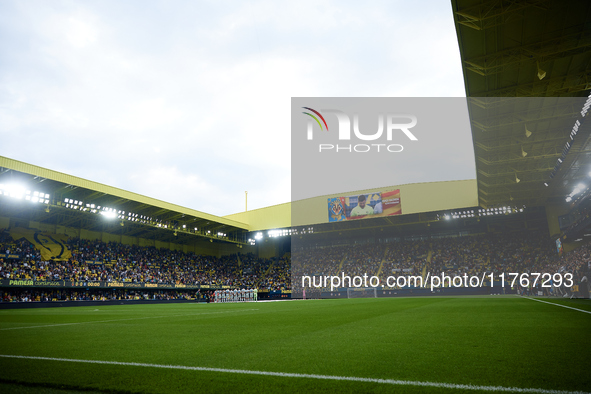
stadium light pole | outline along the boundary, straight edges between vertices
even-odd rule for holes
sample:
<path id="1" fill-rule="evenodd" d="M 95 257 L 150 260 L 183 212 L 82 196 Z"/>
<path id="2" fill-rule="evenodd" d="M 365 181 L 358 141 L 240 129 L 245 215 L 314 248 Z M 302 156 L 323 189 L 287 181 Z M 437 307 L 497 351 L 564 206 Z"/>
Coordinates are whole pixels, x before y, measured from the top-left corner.
<path id="1" fill-rule="evenodd" d="M 245 213 L 247 210 L 247 197 L 248 193 L 249 192 L 245 191 Z"/>

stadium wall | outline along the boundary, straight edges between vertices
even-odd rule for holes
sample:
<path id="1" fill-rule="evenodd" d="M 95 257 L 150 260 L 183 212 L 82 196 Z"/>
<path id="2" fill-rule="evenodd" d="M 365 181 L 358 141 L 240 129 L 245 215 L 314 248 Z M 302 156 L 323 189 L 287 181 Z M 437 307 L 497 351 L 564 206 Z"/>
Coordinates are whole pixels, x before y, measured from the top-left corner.
<path id="1" fill-rule="evenodd" d="M 477 183 L 475 179 L 468 180 L 422 183 L 393 186 L 376 189 L 346 192 L 297 201 L 224 216 L 224 218 L 248 224 L 250 231 L 257 231 L 323 223 L 328 222 L 328 198 L 347 196 L 400 189 L 400 194 L 402 210 L 402 214 L 410 214 L 478 206 Z"/>
<path id="2" fill-rule="evenodd" d="M 348 192 L 318 197 L 292 202 L 292 226 L 308 225 L 328 222 L 328 199 L 333 198 L 388 191 L 400 189 L 400 197 L 402 214 L 412 214 L 478 206 L 477 180 L 463 180 L 459 181 L 436 182 L 411 184 Z"/>
<path id="3" fill-rule="evenodd" d="M 291 227 L 291 203 L 285 203 L 268 207 L 242 212 L 224 216 L 224 218 L 248 224 L 250 231 L 257 231 L 280 228 Z"/>

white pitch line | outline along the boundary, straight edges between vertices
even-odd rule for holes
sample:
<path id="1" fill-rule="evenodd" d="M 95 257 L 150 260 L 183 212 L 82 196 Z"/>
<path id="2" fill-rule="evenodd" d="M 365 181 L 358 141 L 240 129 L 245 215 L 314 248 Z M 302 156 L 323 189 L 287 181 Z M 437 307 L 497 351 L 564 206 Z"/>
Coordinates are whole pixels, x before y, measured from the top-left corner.
<path id="1" fill-rule="evenodd" d="M 555 394 L 591 394 L 590 392 L 556 390 L 532 388 L 505 387 L 501 386 L 485 386 L 431 382 L 398 380 L 326 375 L 306 374 L 262 371 L 215 368 L 173 365 L 166 365 L 143 363 L 91 360 L 68 359 L 30 356 L 8 355 L 0 355 L 0 357 L 10 358 L 65 362 L 129 366 L 196 371 L 227 373 L 269 376 L 293 378 L 303 378 L 325 380 L 346 381 L 385 384 L 404 386 L 411 386 L 445 388 L 455 390 L 461 389 L 463 390 L 486 391 L 527 393 Z"/>
<path id="2" fill-rule="evenodd" d="M 540 302 L 552 305 L 566 308 L 581 312 L 589 314 L 591 314 L 591 311 L 588 311 L 559 304 L 545 301 L 534 298 L 533 298 L 522 296 L 522 298 L 524 298 Z"/>
<path id="3" fill-rule="evenodd" d="M 30 326 L 15 327 L 5 328 L 0 329 L 0 331 L 7 330 L 27 329 L 34 328 L 54 327 L 58 326 L 77 325 L 81 324 L 100 323 L 113 322 L 126 321 L 148 319 L 160 318 L 186 316 L 192 316 L 207 315 L 216 314 L 231 313 L 247 311 L 254 311 L 260 309 L 247 309 L 243 310 L 224 311 L 218 312 L 211 312 L 192 314 L 180 314 L 174 315 L 154 316 L 135 318 L 94 321 L 81 322 L 65 323 L 48 325 Z"/>

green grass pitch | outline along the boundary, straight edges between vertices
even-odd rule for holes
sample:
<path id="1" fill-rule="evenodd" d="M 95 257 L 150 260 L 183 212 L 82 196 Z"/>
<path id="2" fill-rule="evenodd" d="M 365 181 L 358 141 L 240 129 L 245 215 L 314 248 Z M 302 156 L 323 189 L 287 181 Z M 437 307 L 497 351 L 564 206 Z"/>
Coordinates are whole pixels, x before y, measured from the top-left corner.
<path id="1" fill-rule="evenodd" d="M 273 392 L 385 392 L 423 393 L 488 392 L 493 387 L 550 390 L 591 392 L 591 314 L 519 297 L 446 297 L 319 300 L 230 304 L 168 304 L 0 310 L 0 355 L 45 357 L 53 360 L 0 357 L 0 389 L 4 392 L 35 392 L 58 393 L 85 392 L 160 393 L 235 392 L 269 393 Z M 250 374 L 221 371 L 161 368 L 165 365 L 316 375 L 312 377 Z M 591 312 L 590 300 L 546 300 L 547 301 Z M 102 364 L 52 359 L 82 360 L 150 364 L 154 366 Z M 350 381 L 342 377 L 382 379 L 378 381 Z M 436 385 L 406 385 L 394 381 L 432 383 Z M 318 375 L 340 378 L 319 379 Z M 478 386 L 470 389 L 458 385 Z"/>

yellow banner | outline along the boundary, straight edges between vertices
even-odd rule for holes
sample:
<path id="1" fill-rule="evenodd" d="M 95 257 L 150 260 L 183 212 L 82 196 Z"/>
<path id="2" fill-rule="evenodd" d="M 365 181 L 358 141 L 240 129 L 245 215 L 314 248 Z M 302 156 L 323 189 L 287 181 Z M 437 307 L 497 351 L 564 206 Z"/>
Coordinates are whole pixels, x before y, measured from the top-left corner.
<path id="1" fill-rule="evenodd" d="M 44 261 L 54 260 L 59 261 L 65 261 L 72 257 L 70 250 L 67 248 L 66 244 L 67 236 L 60 234 L 53 234 L 32 229 L 15 228 L 10 231 L 11 237 L 15 240 L 24 238 L 31 242 L 37 250 L 39 250 Z"/>

